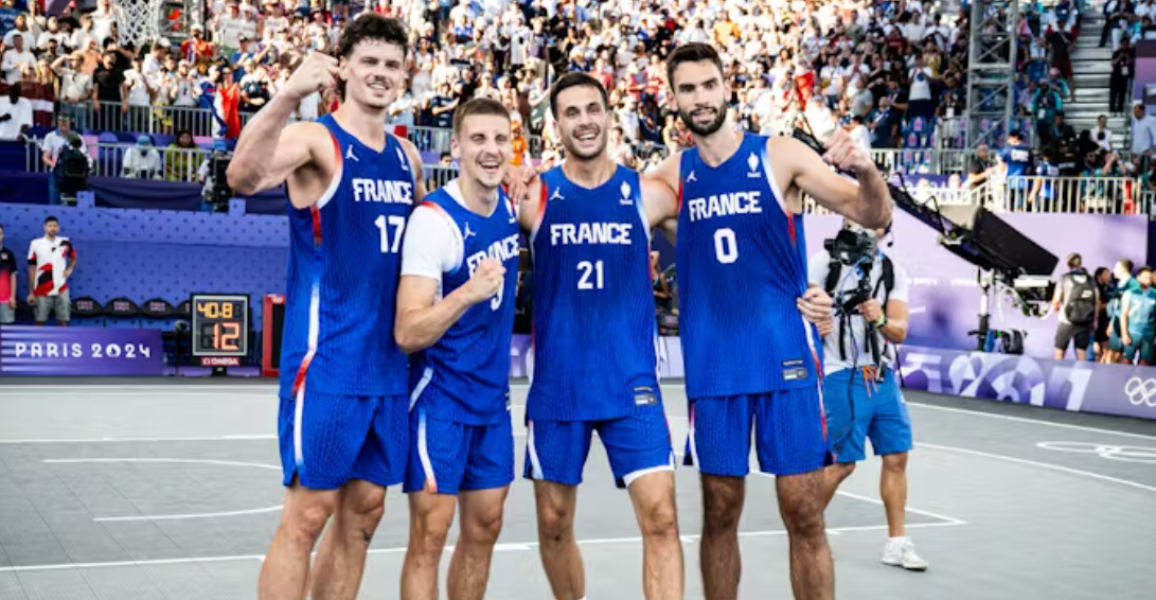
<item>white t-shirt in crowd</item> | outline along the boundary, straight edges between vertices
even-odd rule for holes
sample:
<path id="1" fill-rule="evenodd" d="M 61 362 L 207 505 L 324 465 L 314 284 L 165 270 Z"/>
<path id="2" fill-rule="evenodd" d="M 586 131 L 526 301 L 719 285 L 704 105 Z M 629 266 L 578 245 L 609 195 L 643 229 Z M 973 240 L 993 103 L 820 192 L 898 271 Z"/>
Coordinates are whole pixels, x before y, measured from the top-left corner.
<path id="1" fill-rule="evenodd" d="M 36 59 L 35 55 L 28 50 L 26 45 L 25 50 L 19 52 L 14 49 L 9 49 L 4 52 L 2 61 L 0 61 L 0 68 L 4 73 L 5 82 L 9 85 L 20 82 L 22 75 L 22 70 L 25 65 L 35 65 Z"/>
<path id="2" fill-rule="evenodd" d="M 50 241 L 46 236 L 31 241 L 28 259 L 28 264 L 36 269 L 38 281 L 31 284 L 35 296 L 55 296 L 67 290 L 67 282 L 64 275 L 69 260 L 75 259 L 75 250 L 67 237 L 57 236 Z M 51 279 L 51 284 L 39 284 L 40 279 L 46 272 Z"/>
<path id="3" fill-rule="evenodd" d="M 909 76 L 910 83 L 909 98 L 910 101 L 924 100 L 931 100 L 930 78 L 932 77 L 932 70 L 927 66 L 920 68 L 911 68 Z M 925 75 L 922 80 L 916 76 L 919 74 Z"/>
<path id="4" fill-rule="evenodd" d="M 17 140 L 23 126 L 31 127 L 33 123 L 33 113 L 30 101 L 26 98 L 19 98 L 15 105 L 11 104 L 10 99 L 6 96 L 0 98 L 0 116 L 11 115 L 9 120 L 0 123 L 0 141 L 13 141 Z"/>

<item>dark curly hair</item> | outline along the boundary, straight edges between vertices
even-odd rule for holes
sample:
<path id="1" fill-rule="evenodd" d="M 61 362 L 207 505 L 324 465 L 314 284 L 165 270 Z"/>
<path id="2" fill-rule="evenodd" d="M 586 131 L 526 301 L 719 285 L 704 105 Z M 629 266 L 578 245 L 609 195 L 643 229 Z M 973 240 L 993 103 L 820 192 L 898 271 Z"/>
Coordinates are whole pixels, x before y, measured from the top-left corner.
<path id="1" fill-rule="evenodd" d="M 406 27 L 397 19 L 384 17 L 376 13 L 365 12 L 352 20 L 343 31 L 338 41 L 336 55 L 337 59 L 349 58 L 355 46 L 366 40 L 378 41 L 395 45 L 401 48 L 404 54 L 408 54 L 409 37 Z M 345 84 L 344 80 L 339 80 L 336 88 L 340 98 L 344 101 L 345 97 Z"/>
<path id="2" fill-rule="evenodd" d="M 406 27 L 397 19 L 384 17 L 376 13 L 366 12 L 351 20 L 339 38 L 336 53 L 337 58 L 348 58 L 357 44 L 365 40 L 374 40 L 396 45 L 408 52 L 409 36 Z"/>

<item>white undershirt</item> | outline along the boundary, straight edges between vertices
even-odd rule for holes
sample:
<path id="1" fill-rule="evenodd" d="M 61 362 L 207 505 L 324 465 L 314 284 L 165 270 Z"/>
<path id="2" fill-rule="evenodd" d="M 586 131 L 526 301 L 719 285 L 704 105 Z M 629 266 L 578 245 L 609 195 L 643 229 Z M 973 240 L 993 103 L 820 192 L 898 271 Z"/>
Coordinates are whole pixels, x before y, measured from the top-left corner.
<path id="1" fill-rule="evenodd" d="M 462 264 L 464 253 L 464 241 L 458 224 L 441 208 L 432 204 L 423 203 L 414 209 L 407 223 L 402 255 L 402 276 L 418 276 L 432 279 L 438 282 L 436 298 L 440 300 L 442 296 L 442 279 L 444 274 L 457 270 Z M 453 198 L 465 208 L 465 203 L 458 181 L 454 179 L 443 188 Z"/>

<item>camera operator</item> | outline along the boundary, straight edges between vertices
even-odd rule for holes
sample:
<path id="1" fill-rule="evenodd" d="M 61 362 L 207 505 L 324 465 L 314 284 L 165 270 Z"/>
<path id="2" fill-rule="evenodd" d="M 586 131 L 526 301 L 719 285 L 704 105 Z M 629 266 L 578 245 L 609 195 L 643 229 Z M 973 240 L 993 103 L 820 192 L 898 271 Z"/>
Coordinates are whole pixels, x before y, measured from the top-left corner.
<path id="1" fill-rule="evenodd" d="M 890 533 L 881 559 L 884 564 L 920 571 L 928 569 L 928 562 L 919 557 L 905 531 L 905 509 L 907 493 L 906 464 L 913 442 L 909 414 L 894 372 L 897 356 L 894 346 L 906 340 L 908 312 L 908 278 L 905 270 L 880 251 L 878 243 L 886 234 L 885 230 L 869 231 L 844 220 L 844 227 L 835 238 L 824 243 L 826 249 L 809 258 L 811 283 L 823 287 L 835 302 L 835 330 L 823 338 L 824 397 L 826 402 L 828 428 L 836 463 L 827 469 L 824 485 L 824 501 L 829 504 L 839 484 L 855 470 L 855 463 L 865 458 L 865 442 L 869 437 L 875 452 L 883 461 L 880 487 Z"/>
<path id="2" fill-rule="evenodd" d="M 67 136 L 65 145 L 59 150 L 51 177 L 55 180 L 61 203 L 68 205 L 75 205 L 77 193 L 88 190 L 87 179 L 91 171 L 92 161 L 80 137 L 75 131 L 70 131 Z"/>

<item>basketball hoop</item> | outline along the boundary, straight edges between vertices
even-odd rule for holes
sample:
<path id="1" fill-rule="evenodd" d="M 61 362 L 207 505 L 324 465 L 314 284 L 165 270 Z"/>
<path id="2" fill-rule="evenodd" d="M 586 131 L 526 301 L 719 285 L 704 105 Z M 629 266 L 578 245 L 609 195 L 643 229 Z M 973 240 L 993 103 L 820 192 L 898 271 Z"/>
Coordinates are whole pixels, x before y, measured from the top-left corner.
<path id="1" fill-rule="evenodd" d="M 122 46 L 132 42 L 138 49 L 145 41 L 154 41 L 160 37 L 160 20 L 161 6 L 165 0 L 119 0 L 120 9 L 117 16 L 118 32 L 118 43 Z"/>

